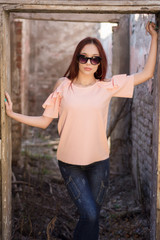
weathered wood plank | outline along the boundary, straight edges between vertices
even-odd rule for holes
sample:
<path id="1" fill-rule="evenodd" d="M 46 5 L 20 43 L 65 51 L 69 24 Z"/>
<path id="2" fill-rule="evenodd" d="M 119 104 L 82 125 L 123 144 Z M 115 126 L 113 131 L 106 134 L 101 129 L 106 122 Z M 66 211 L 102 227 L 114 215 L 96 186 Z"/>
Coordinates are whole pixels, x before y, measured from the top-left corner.
<path id="1" fill-rule="evenodd" d="M 2 173 L 1 175 L 2 171 L 2 158 L 3 158 L 2 154 L 2 150 L 3 146 L 2 145 L 2 140 L 1 142 L 1 149 L 0 166 L 0 207 L 1 205 L 0 210 L 0 234 L 1 238 L 0 239 L 2 240 Z M 2 25 L 3 18 L 2 15 L 2 11 L 0 8 L 0 52 L 2 53 L 3 46 L 2 37 L 3 32 Z M 3 84 L 1 83 L 2 77 L 2 71 L 3 65 L 1 64 L 3 64 L 2 60 L 3 62 L 2 54 L 0 54 L 0 79 L 1 77 L 0 82 L 0 92 L 1 94 L 2 92 L 2 88 Z M 3 133 L 2 126 L 2 116 L 0 113 L 1 119 L 1 134 L 0 138 L 2 139 L 2 131 Z M 2 100 L 1 101 L 0 107 L 1 107 L 0 111 L 2 112 L 2 108 L 4 107 L 2 103 Z M 2 98 L 2 94 L 1 95 L 1 100 Z"/>
<path id="2" fill-rule="evenodd" d="M 159 240 L 160 238 L 160 120 L 159 116 L 160 110 L 160 45 L 158 42 L 158 61 L 157 78 L 158 84 L 157 88 L 158 92 L 158 107 L 157 111 L 158 117 L 157 119 L 159 119 L 158 124 L 158 150 L 157 167 L 157 202 L 156 221 L 156 240 Z M 160 15 L 159 13 L 158 17 L 159 25 L 160 23 Z M 160 38 L 160 33 L 159 36 Z"/>
<path id="3" fill-rule="evenodd" d="M 26 4 L 8 5 L 4 5 L 3 8 L 5 11 L 16 12 L 34 12 L 34 13 L 38 12 L 42 12 L 47 13 L 47 12 L 52 13 L 50 12 L 61 13 L 97 13 L 101 14 L 104 13 L 156 13 L 160 11 L 160 2 L 156 5 L 152 5 L 148 6 L 144 4 L 142 5 L 112 5 L 102 5 L 98 6 L 90 5 L 53 5 L 55 4 L 49 5 L 39 5 L 41 4 L 33 5 Z"/>
<path id="4" fill-rule="evenodd" d="M 150 239 L 155 240 L 159 240 L 160 238 L 160 121 L 159 117 L 160 107 L 160 43 L 158 40 L 158 49 L 157 60 L 154 85 L 154 95 L 153 100 L 154 98 L 153 113 L 153 136 L 152 151 L 153 155 L 152 170 L 152 194 L 151 207 L 150 214 L 151 212 L 150 225 L 150 230 L 151 228 L 150 235 Z M 156 17 L 157 22 L 160 24 L 160 16 L 159 13 Z M 160 32 L 159 32 L 158 36 L 159 38 L 160 36 Z"/>
<path id="5" fill-rule="evenodd" d="M 10 39 L 9 20 L 9 16 L 7 12 L 1 11 L 0 14 L 0 53 L 1 51 L 0 58 L 0 65 L 1 87 L 1 164 L 0 168 L 1 172 L 0 171 L 1 177 L 1 187 L 2 191 L 1 195 L 2 197 L 1 201 L 2 211 L 1 217 L 2 221 L 2 240 L 7 240 L 11 239 L 11 123 L 10 119 L 6 116 L 5 111 L 4 96 L 4 92 L 6 89 L 9 93 L 10 91 Z"/>
<path id="6" fill-rule="evenodd" d="M 61 13 L 11 13 L 12 17 L 18 19 L 26 19 L 33 20 L 58 21 L 77 22 L 113 22 L 118 22 L 121 16 L 120 14 L 87 14 L 85 13 L 81 14 L 77 14 L 73 13 L 72 14 L 68 13 L 69 14 Z"/>
<path id="7" fill-rule="evenodd" d="M 96 6 L 109 6 L 107 5 L 114 6 L 134 6 L 132 5 L 139 6 L 151 6 L 155 5 L 159 6 L 159 4 L 160 4 L 158 0 L 157 1 L 151 0 L 149 1 L 145 0 L 129 1 L 123 0 L 119 1 L 113 0 L 102 1 L 94 0 L 87 1 L 71 0 L 44 0 L 10 0 L 4 1 L 6 0 L 0 0 L 0 4 L 21 4 L 46 5 L 72 5 L 87 6 L 85 5 Z"/>
<path id="8" fill-rule="evenodd" d="M 2 143 L 1 164 L 0 168 L 2 180 L 1 184 L 2 188 L 2 215 L 1 213 L 2 221 L 2 240 L 9 240 L 11 233 L 11 149 L 10 122 L 8 118 L 6 117 L 4 109 L 4 89 L 9 88 L 7 89 L 10 93 L 10 70 L 9 62 L 10 64 L 9 47 L 9 27 L 8 14 L 1 11 L 0 18 L 1 21 L 0 26 L 1 26 L 0 33 L 0 50 L 1 54 L 0 58 L 1 78 L 1 106 L 2 116 L 1 120 L 2 132 Z M 7 1 L 7 6 L 5 1 L 0 0 L 0 5 L 4 4 L 3 8 L 7 11 L 28 12 L 32 12 L 36 13 L 40 12 L 75 13 L 90 13 L 94 14 L 117 13 L 151 13 L 155 13 L 160 11 L 160 1 L 97 1 L 47 1 L 27 0 Z M 155 213 L 156 219 L 156 234 L 156 239 L 159 239 L 159 225 L 160 221 L 159 210 L 159 196 L 160 190 L 158 184 L 157 191 L 157 195 L 158 199 L 157 204 L 157 216 Z M 158 180 L 160 175 L 160 171 L 158 171 Z M 154 240 L 155 238 L 150 238 Z M 160 77 L 160 71 L 159 74 Z"/>
<path id="9" fill-rule="evenodd" d="M 160 110 L 160 45 L 158 41 L 158 62 L 157 67 L 158 65 L 157 74 L 157 78 L 158 84 L 157 88 L 158 92 L 158 97 L 157 95 L 158 101 L 157 116 L 158 116 L 157 120 L 158 124 L 158 150 L 157 167 L 157 202 L 156 221 L 156 239 L 159 240 L 160 238 L 160 120 L 159 116 Z M 157 19 L 160 25 L 160 14 L 159 14 Z M 160 38 L 160 34 L 159 32 L 159 36 Z M 158 120 L 159 118 L 159 122 Z"/>

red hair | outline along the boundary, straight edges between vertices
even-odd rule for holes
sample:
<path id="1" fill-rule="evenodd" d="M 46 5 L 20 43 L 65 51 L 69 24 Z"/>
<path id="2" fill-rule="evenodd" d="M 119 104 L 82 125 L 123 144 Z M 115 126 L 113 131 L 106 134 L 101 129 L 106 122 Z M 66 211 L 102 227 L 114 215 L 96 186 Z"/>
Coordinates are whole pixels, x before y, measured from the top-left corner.
<path id="1" fill-rule="evenodd" d="M 72 81 L 78 76 L 79 66 L 77 59 L 77 57 L 80 53 L 84 46 L 88 44 L 94 44 L 97 48 L 99 52 L 99 54 L 102 60 L 101 61 L 96 72 L 94 74 L 95 78 L 103 81 L 106 75 L 107 69 L 107 58 L 105 52 L 101 43 L 98 39 L 90 37 L 88 37 L 80 41 L 76 48 L 72 58 L 72 60 L 65 74 L 64 73 L 64 77 L 66 77 L 70 79 Z"/>

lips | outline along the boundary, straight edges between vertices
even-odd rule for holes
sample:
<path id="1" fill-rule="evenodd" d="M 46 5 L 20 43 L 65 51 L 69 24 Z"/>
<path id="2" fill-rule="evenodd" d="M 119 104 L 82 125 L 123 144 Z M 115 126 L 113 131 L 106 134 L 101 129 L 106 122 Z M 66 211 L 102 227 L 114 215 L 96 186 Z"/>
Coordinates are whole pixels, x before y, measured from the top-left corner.
<path id="1" fill-rule="evenodd" d="M 84 68 L 87 72 L 88 71 L 92 70 L 92 68 L 86 68 L 88 67 Z"/>

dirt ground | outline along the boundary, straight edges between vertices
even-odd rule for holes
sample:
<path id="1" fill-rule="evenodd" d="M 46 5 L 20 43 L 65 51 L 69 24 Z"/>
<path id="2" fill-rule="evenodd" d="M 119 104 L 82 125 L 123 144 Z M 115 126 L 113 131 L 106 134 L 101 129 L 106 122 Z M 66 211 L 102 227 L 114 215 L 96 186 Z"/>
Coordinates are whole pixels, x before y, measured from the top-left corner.
<path id="1" fill-rule="evenodd" d="M 20 162 L 23 167 L 13 166 L 12 201 L 12 239 L 17 240 L 72 240 L 73 232 L 78 220 L 78 214 L 76 208 L 70 199 L 61 176 L 57 165 L 56 154 L 58 139 L 51 139 L 50 135 L 34 134 L 32 132 L 30 140 L 24 140 Z M 127 240 L 133 240 L 137 239 L 142 240 L 149 240 L 150 228 L 149 216 L 147 214 L 144 210 L 142 205 L 136 200 L 135 188 L 132 179 L 130 175 L 121 176 L 113 175 L 111 173 L 109 189 L 100 215 L 100 235 L 99 240 Z"/>

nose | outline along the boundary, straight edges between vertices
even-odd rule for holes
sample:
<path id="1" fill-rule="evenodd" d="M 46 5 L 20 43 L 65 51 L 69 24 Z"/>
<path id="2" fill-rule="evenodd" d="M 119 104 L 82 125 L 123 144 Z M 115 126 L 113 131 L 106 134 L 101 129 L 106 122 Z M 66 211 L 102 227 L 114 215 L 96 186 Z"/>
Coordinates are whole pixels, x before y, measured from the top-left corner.
<path id="1" fill-rule="evenodd" d="M 91 64 L 91 59 L 88 59 L 86 63 L 87 64 Z M 89 61 L 89 62 L 88 63 L 88 61 Z"/>

